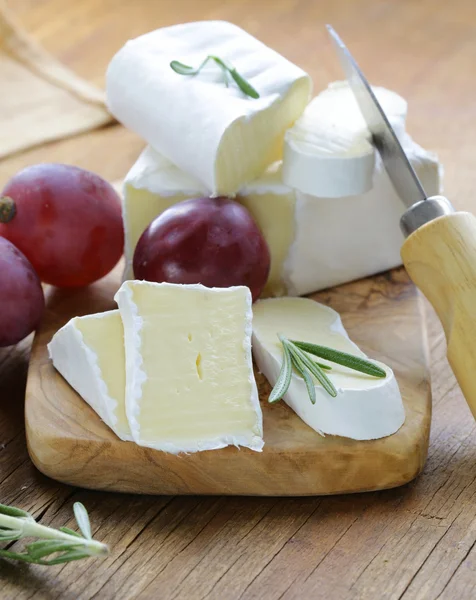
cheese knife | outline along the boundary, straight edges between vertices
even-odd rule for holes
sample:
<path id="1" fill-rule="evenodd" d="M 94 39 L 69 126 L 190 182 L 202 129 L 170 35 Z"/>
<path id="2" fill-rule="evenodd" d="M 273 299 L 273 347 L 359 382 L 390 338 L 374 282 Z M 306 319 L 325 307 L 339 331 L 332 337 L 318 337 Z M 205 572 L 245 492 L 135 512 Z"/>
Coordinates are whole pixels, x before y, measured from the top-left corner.
<path id="1" fill-rule="evenodd" d="M 334 29 L 329 24 L 327 27 L 350 87 L 356 99 L 393 186 L 407 208 L 400 219 L 400 227 L 406 239 L 401 247 L 401 257 L 411 279 L 424 294 L 433 306 L 442 324 L 447 342 L 447 354 L 449 362 L 475 419 L 476 415 L 476 217 L 469 212 L 457 212 L 446 198 L 440 195 L 428 197 L 372 89 L 353 57 Z"/>

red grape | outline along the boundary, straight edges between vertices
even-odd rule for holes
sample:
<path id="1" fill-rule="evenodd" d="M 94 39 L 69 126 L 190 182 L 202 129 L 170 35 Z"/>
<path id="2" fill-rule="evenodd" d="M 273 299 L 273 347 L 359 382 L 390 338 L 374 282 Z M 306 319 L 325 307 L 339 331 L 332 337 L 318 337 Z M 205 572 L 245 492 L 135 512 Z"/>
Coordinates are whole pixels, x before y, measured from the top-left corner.
<path id="1" fill-rule="evenodd" d="M 253 301 L 259 297 L 268 278 L 270 266 L 270 253 L 266 242 L 259 228 L 246 208 L 234 201 L 226 198 L 198 198 L 181 202 L 170 207 L 154 220 L 144 232 L 139 240 L 134 254 L 133 265 L 135 278 L 152 281 L 188 284 L 200 283 L 209 287 L 228 287 L 238 285 L 248 286 L 252 293 Z"/>
<path id="2" fill-rule="evenodd" d="M 120 200 L 112 186 L 97 175 L 77 167 L 59 164 L 40 164 L 23 169 L 9 181 L 0 196 L 0 234 L 9 240 L 22 251 L 34 267 L 42 281 L 61 287 L 74 287 L 87 285 L 106 275 L 120 259 L 123 249 L 123 228 L 121 214 Z"/>
<path id="3" fill-rule="evenodd" d="M 16 344 L 34 330 L 38 325 L 43 313 L 45 302 L 40 280 L 32 266 L 23 254 L 12 244 L 4 238 L 0 237 L 0 347 Z"/>

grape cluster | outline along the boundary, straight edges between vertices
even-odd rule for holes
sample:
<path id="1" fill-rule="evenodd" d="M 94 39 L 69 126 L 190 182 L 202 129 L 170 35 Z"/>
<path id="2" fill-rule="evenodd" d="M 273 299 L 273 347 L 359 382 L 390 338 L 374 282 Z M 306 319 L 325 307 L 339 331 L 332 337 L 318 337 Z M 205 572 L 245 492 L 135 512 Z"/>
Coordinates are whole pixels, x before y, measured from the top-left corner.
<path id="1" fill-rule="evenodd" d="M 23 169 L 9 181 L 0 195 L 0 346 L 15 344 L 37 327 L 44 309 L 44 298 L 40 281 L 61 287 L 76 287 L 88 285 L 106 275 L 119 262 L 123 249 L 123 230 L 121 214 L 120 199 L 110 184 L 94 173 L 72 166 L 60 164 L 40 164 Z"/>

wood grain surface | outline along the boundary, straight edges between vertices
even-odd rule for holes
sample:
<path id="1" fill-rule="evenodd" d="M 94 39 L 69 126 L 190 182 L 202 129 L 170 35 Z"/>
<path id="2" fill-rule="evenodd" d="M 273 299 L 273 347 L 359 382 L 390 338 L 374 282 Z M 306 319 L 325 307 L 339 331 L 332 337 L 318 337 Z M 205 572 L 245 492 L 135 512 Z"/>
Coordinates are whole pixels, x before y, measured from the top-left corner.
<path id="1" fill-rule="evenodd" d="M 407 486 L 386 491 L 344 496 L 312 498 L 194 497 L 147 497 L 83 491 L 57 483 L 39 474 L 27 456 L 24 430 L 23 405 L 30 340 L 0 353 L 0 500 L 30 510 L 41 522 L 55 526 L 72 525 L 72 503 L 80 499 L 90 510 L 94 537 L 111 545 L 112 555 L 105 561 L 83 562 L 49 569 L 2 562 L 0 566 L 0 598 L 4 599 L 202 599 L 233 600 L 326 598 L 333 600 L 472 600 L 476 594 L 476 425 L 445 359 L 446 347 L 443 332 L 431 309 L 427 307 L 432 378 L 433 418 L 428 459 L 423 474 Z M 11 6 L 25 25 L 47 49 L 88 80 L 101 85 L 107 61 L 127 38 L 161 25 L 199 18 L 225 18 L 240 24 L 312 73 L 317 90 L 341 75 L 323 30 L 325 22 L 332 23 L 352 50 L 372 82 L 393 88 L 409 100 L 409 130 L 421 144 L 437 151 L 445 166 L 445 192 L 458 208 L 474 211 L 476 94 L 476 6 L 473 0 L 252 0 L 173 0 L 11 0 Z M 96 171 L 111 180 L 122 178 L 144 144 L 132 134 L 116 126 L 18 155 L 0 163 L 0 179 L 4 181 L 23 165 L 50 160 L 70 162 Z"/>
<path id="2" fill-rule="evenodd" d="M 283 402 L 271 406 L 267 401 L 271 388 L 264 377 L 256 374 L 263 414 L 265 447 L 260 453 L 244 448 L 228 447 L 224 449 L 176 456 L 120 441 L 53 367 L 46 346 L 58 329 L 72 317 L 116 308 L 113 296 L 120 285 L 123 268 L 118 269 L 100 282 L 80 292 L 54 290 L 50 295 L 46 317 L 34 341 L 26 390 L 25 413 L 27 440 L 30 456 L 40 471 L 58 481 L 92 489 L 153 494 L 208 494 L 286 496 L 318 495 L 386 489 L 407 483 L 421 472 L 427 455 L 431 410 L 426 331 L 423 323 L 421 298 L 403 269 L 317 293 L 314 298 L 338 310 L 351 338 L 369 355 L 391 366 L 398 380 L 406 411 L 405 423 L 396 434 L 379 440 L 359 441 L 333 436 L 322 437 L 309 427 Z"/>

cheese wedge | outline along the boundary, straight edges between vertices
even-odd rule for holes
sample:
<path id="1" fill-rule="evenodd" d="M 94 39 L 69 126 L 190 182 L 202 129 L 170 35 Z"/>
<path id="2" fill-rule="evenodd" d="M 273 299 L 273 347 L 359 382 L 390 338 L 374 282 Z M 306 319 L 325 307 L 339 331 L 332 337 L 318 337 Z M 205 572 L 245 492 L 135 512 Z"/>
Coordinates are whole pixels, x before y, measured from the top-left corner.
<path id="1" fill-rule="evenodd" d="M 372 188 L 376 151 L 371 142 L 371 136 L 353 94 L 347 82 L 335 82 L 313 99 L 293 127 L 286 132 L 285 137 L 283 168 L 283 181 L 288 185 L 306 194 L 327 198 L 341 197 L 365 193 Z M 380 87 L 373 87 L 373 91 L 392 125 L 401 135 L 404 131 L 407 108 L 407 102 L 394 92 Z"/>
<path id="2" fill-rule="evenodd" d="M 400 392 L 392 370 L 387 365 L 374 361 L 388 373 L 385 379 L 378 379 L 323 360 L 317 359 L 333 367 L 328 375 L 339 392 L 336 398 L 330 396 L 320 385 L 316 385 L 316 403 L 312 405 L 303 379 L 294 372 L 288 392 L 284 397 L 285 402 L 296 412 L 303 421 L 318 432 L 361 440 L 377 439 L 395 433 L 404 423 L 405 413 Z M 366 356 L 349 338 L 337 313 L 328 307 L 305 298 L 281 298 L 257 301 L 254 306 L 253 333 L 253 354 L 258 367 L 272 385 L 276 384 L 283 358 L 283 350 L 276 333 L 282 333 L 289 339 L 305 341 L 330 347 L 362 357 Z"/>
<path id="3" fill-rule="evenodd" d="M 236 199 L 248 208 L 267 240 L 271 256 L 271 270 L 263 296 L 302 295 L 380 272 L 401 265 L 400 250 L 403 239 L 399 226 L 399 220 L 405 208 L 395 191 L 377 155 L 373 188 L 367 193 L 339 198 L 319 198 L 293 190 L 282 182 L 281 163 L 275 163 L 259 178 L 242 188 Z M 125 179 L 123 206 L 126 266 L 124 279 L 133 279 L 132 264 L 134 250 L 140 236 L 153 219 L 170 206 L 185 199 L 207 195 L 206 191 L 199 181 L 184 173 L 151 148 L 146 148 Z M 407 134 L 401 133 L 401 141 L 428 195 L 441 193 L 441 167 L 436 156 L 422 149 Z"/>
<path id="4" fill-rule="evenodd" d="M 115 433 L 121 440 L 133 440 L 125 412 L 125 369 L 124 336 L 121 318 L 118 310 L 73 318 L 55 334 L 48 346 L 49 355 L 55 367 L 67 381 Z"/>
<path id="5" fill-rule="evenodd" d="M 221 21 L 204 21 L 177 25 L 157 30 L 130 41 L 113 58 L 107 72 L 107 101 L 109 109 L 118 120 L 141 136 L 158 151 L 187 173 L 197 178 L 214 195 L 233 195 L 246 183 L 258 177 L 267 166 L 281 157 L 284 133 L 303 112 L 311 94 L 311 80 L 304 71 L 235 25 Z M 196 76 L 179 75 L 170 66 L 171 61 L 176 60 L 197 68 L 208 55 L 215 55 L 231 64 L 260 94 L 258 100 L 245 95 L 234 82 L 225 85 L 222 69 L 212 61 Z"/>
<path id="6" fill-rule="evenodd" d="M 126 412 L 134 440 L 141 445 L 176 454 L 222 448 L 229 445 L 245 446 L 257 451 L 263 449 L 262 416 L 251 359 L 251 293 L 246 287 L 209 288 L 199 285 L 186 286 L 133 281 L 126 281 L 115 295 L 123 321 L 126 353 Z"/>

